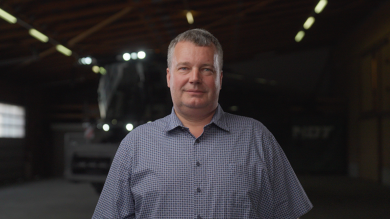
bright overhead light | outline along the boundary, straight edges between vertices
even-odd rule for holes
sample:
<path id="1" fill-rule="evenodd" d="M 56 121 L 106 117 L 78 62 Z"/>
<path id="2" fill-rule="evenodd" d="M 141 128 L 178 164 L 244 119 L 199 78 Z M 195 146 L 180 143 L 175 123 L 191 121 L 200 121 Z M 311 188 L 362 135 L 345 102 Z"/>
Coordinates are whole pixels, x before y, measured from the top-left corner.
<path id="1" fill-rule="evenodd" d="M 104 124 L 102 127 L 104 131 L 109 131 L 110 127 L 108 124 Z"/>
<path id="2" fill-rule="evenodd" d="M 306 21 L 303 26 L 306 30 L 310 28 L 315 21 L 315 18 L 311 16 L 312 17 L 309 17 Z"/>
<path id="3" fill-rule="evenodd" d="M 328 2 L 327 0 L 320 0 L 314 10 L 318 15 L 323 9 L 324 9 Z"/>
<path id="4" fill-rule="evenodd" d="M 92 62 L 92 58 L 90 57 L 86 57 L 84 60 L 87 65 L 91 64 Z"/>
<path id="5" fill-rule="evenodd" d="M 92 64 L 92 60 L 93 61 L 91 57 L 82 57 L 84 58 L 79 59 L 79 63 L 84 65 L 88 65 Z"/>
<path id="6" fill-rule="evenodd" d="M 100 66 L 99 71 L 102 75 L 105 75 L 107 72 L 105 68 L 103 67 L 101 67 Z"/>
<path id="7" fill-rule="evenodd" d="M 45 35 L 33 28 L 31 29 L 29 29 L 29 34 L 42 42 L 44 42 L 44 43 L 48 42 L 49 38 Z"/>
<path id="8" fill-rule="evenodd" d="M 295 37 L 295 41 L 298 42 L 300 42 L 301 41 L 305 34 L 305 32 L 303 31 L 299 31 Z"/>
<path id="9" fill-rule="evenodd" d="M 192 14 L 189 10 L 186 14 L 186 17 L 189 24 L 193 24 L 194 23 L 194 19 Z"/>
<path id="10" fill-rule="evenodd" d="M 137 54 L 138 53 L 134 52 L 132 53 L 131 54 L 131 58 L 133 59 L 137 59 Z"/>
<path id="11" fill-rule="evenodd" d="M 94 66 L 93 65 L 92 70 L 94 73 L 99 73 L 99 69 L 100 70 L 99 66 Z"/>
<path id="12" fill-rule="evenodd" d="M 131 59 L 131 55 L 128 53 L 124 53 L 123 56 L 123 60 L 128 61 Z"/>
<path id="13" fill-rule="evenodd" d="M 17 18 L 8 13 L 0 8 L 0 17 L 2 18 L 8 22 L 13 24 L 17 22 Z"/>
<path id="14" fill-rule="evenodd" d="M 143 51 L 139 51 L 137 55 L 138 58 L 140 59 L 144 59 L 146 57 L 146 53 Z"/>
<path id="15" fill-rule="evenodd" d="M 72 52 L 72 51 L 62 45 L 58 44 L 56 47 L 57 51 L 58 51 L 67 56 L 71 56 Z"/>
<path id="16" fill-rule="evenodd" d="M 129 123 L 126 125 L 126 129 L 129 131 L 133 130 L 134 126 L 130 123 Z"/>

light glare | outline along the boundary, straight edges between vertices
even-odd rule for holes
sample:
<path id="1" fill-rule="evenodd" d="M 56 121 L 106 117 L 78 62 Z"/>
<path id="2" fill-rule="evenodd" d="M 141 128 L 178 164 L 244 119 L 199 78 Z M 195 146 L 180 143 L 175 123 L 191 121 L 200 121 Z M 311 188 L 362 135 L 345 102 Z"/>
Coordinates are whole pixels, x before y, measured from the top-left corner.
<path id="1" fill-rule="evenodd" d="M 137 54 L 138 53 L 134 52 L 132 53 L 131 54 L 131 58 L 133 59 L 137 59 Z"/>
<path id="2" fill-rule="evenodd" d="M 17 18 L 8 13 L 0 8 L 0 17 L 2 18 L 8 22 L 13 24 L 17 22 Z"/>
<path id="3" fill-rule="evenodd" d="M 110 127 L 108 124 L 104 124 L 103 127 L 102 127 L 104 131 L 109 131 Z"/>
<path id="4" fill-rule="evenodd" d="M 305 34 L 305 32 L 303 31 L 299 31 L 295 37 L 295 41 L 298 42 L 300 42 L 301 41 Z"/>
<path id="5" fill-rule="evenodd" d="M 192 14 L 189 10 L 186 14 L 186 17 L 189 24 L 193 24 L 194 23 L 194 19 Z"/>
<path id="6" fill-rule="evenodd" d="M 128 53 L 124 53 L 123 56 L 123 60 L 128 61 L 131 59 L 131 55 Z"/>
<path id="7" fill-rule="evenodd" d="M 84 59 L 84 63 L 87 65 L 91 64 L 92 62 L 92 58 L 90 57 L 85 57 Z"/>
<path id="8" fill-rule="evenodd" d="M 324 9 L 328 2 L 326 1 L 328 0 L 320 0 L 314 10 L 318 15 L 323 9 Z"/>
<path id="9" fill-rule="evenodd" d="M 105 68 L 103 67 L 101 67 L 100 66 L 99 71 L 102 75 L 105 75 L 107 72 Z"/>
<path id="10" fill-rule="evenodd" d="M 94 66 L 93 65 L 92 70 L 94 73 L 99 73 L 100 69 L 99 66 Z"/>
<path id="11" fill-rule="evenodd" d="M 144 59 L 146 57 L 146 53 L 143 51 L 139 51 L 137 55 L 139 59 Z"/>
<path id="12" fill-rule="evenodd" d="M 33 28 L 29 30 L 29 34 L 42 42 L 46 43 L 47 41 L 48 43 L 49 38 L 45 35 Z"/>
<path id="13" fill-rule="evenodd" d="M 72 51 L 62 45 L 58 44 L 56 47 L 57 51 L 58 51 L 67 56 L 70 56 L 72 53 Z"/>
<path id="14" fill-rule="evenodd" d="M 315 21 L 315 18 L 313 17 L 309 17 L 306 21 L 303 26 L 306 30 L 310 28 Z"/>
<path id="15" fill-rule="evenodd" d="M 128 123 L 126 126 L 126 128 L 128 131 L 132 131 L 134 127 L 131 123 Z"/>

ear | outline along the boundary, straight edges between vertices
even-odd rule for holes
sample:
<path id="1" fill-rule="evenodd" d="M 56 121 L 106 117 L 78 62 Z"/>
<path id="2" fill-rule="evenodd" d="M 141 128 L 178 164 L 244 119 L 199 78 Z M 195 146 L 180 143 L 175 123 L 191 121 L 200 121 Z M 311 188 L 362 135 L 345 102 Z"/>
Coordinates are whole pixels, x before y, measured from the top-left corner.
<path id="1" fill-rule="evenodd" d="M 167 70 L 166 80 L 167 78 L 167 85 L 170 89 L 170 77 L 171 77 L 169 68 L 167 68 L 166 72 Z"/>

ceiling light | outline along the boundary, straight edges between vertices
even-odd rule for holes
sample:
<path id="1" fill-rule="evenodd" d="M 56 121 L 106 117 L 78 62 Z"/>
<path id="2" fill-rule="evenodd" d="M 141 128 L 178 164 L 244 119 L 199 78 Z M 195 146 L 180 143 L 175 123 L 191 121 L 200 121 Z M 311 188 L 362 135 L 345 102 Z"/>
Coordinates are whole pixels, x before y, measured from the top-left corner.
<path id="1" fill-rule="evenodd" d="M 107 72 L 105 68 L 103 67 L 101 67 L 100 66 L 99 71 L 102 75 L 105 75 Z"/>
<path id="2" fill-rule="evenodd" d="M 144 59 L 146 57 L 146 53 L 143 51 L 139 51 L 137 55 L 138 58 L 140 59 Z"/>
<path id="3" fill-rule="evenodd" d="M 130 123 L 129 123 L 126 125 L 126 129 L 129 131 L 133 130 L 134 126 Z"/>
<path id="4" fill-rule="evenodd" d="M 13 24 L 17 22 L 17 18 L 16 18 L 10 14 L 0 8 L 0 17 L 7 21 L 8 21 L 8 22 Z"/>
<path id="5" fill-rule="evenodd" d="M 238 111 L 238 106 L 232 106 L 231 105 L 230 110 L 234 112 Z"/>
<path id="6" fill-rule="evenodd" d="M 256 78 L 257 83 L 264 84 L 268 83 L 267 82 L 267 80 L 262 78 Z"/>
<path id="7" fill-rule="evenodd" d="M 298 42 L 300 42 L 301 41 L 305 34 L 305 32 L 303 31 L 299 31 L 295 37 L 295 41 Z"/>
<path id="8" fill-rule="evenodd" d="M 131 55 L 128 53 L 124 53 L 122 57 L 123 57 L 123 60 L 128 61 L 131 59 Z"/>
<path id="9" fill-rule="evenodd" d="M 137 53 L 133 52 L 132 54 L 131 52 L 131 58 L 133 59 L 137 59 Z"/>
<path id="10" fill-rule="evenodd" d="M 92 61 L 91 57 L 86 57 L 84 58 L 84 62 L 86 65 L 90 65 L 92 62 Z"/>
<path id="11" fill-rule="evenodd" d="M 310 28 L 315 21 L 315 18 L 313 17 L 309 17 L 306 21 L 303 26 L 306 30 Z"/>
<path id="12" fill-rule="evenodd" d="M 192 14 L 189 10 L 186 14 L 186 17 L 189 24 L 193 24 L 194 23 L 194 19 Z"/>
<path id="13" fill-rule="evenodd" d="M 103 127 L 102 127 L 104 131 L 109 131 L 110 127 L 108 124 L 104 124 Z"/>
<path id="14" fill-rule="evenodd" d="M 84 65 L 88 65 L 92 64 L 93 61 L 91 57 L 84 57 L 80 59 L 79 58 L 79 63 Z"/>
<path id="15" fill-rule="evenodd" d="M 85 60 L 86 64 L 88 64 L 88 65 L 92 63 L 92 59 L 90 57 L 86 57 Z"/>
<path id="16" fill-rule="evenodd" d="M 58 44 L 56 47 L 57 51 L 58 51 L 67 56 L 71 56 L 72 52 L 72 51 L 62 45 Z"/>
<path id="17" fill-rule="evenodd" d="M 324 9 L 328 2 L 326 1 L 328 0 L 320 0 L 314 10 L 318 15 L 323 9 Z"/>
<path id="18" fill-rule="evenodd" d="M 44 43 L 48 42 L 49 38 L 45 35 L 33 28 L 31 29 L 29 29 L 29 34 L 42 42 L 44 42 Z"/>
<path id="19" fill-rule="evenodd" d="M 99 69 L 100 70 L 99 66 L 94 66 L 93 65 L 92 70 L 94 73 L 99 73 Z"/>

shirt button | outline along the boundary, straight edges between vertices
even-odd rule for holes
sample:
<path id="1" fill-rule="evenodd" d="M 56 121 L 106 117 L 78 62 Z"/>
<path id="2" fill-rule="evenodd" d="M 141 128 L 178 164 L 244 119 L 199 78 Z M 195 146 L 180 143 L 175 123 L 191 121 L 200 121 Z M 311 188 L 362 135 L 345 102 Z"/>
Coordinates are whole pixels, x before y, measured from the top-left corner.
<path id="1" fill-rule="evenodd" d="M 199 188 L 197 188 L 197 192 L 200 193 L 201 191 L 201 189 Z"/>
<path id="2" fill-rule="evenodd" d="M 199 215 L 198 214 L 197 219 L 201 219 L 203 218 Z"/>
<path id="3" fill-rule="evenodd" d="M 197 138 L 195 142 L 198 143 L 201 141 L 198 139 Z"/>
<path id="4" fill-rule="evenodd" d="M 199 161 L 197 161 L 196 164 L 196 166 L 200 166 L 201 165 Z"/>

